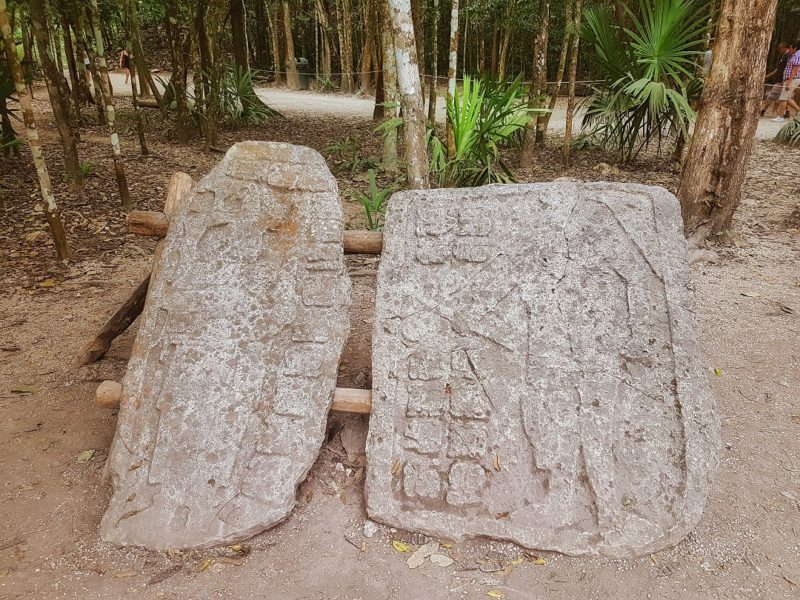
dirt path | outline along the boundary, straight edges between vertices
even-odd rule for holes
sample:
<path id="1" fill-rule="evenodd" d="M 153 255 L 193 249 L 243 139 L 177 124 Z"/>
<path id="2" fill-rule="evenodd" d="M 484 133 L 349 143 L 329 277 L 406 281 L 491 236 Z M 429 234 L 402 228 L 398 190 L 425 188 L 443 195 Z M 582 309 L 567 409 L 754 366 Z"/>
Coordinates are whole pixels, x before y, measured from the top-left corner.
<path id="1" fill-rule="evenodd" d="M 373 116 L 374 98 L 335 93 L 319 93 L 311 91 L 293 91 L 286 88 L 267 87 L 262 86 L 257 88 L 257 94 L 265 103 L 281 112 L 303 113 L 319 115 L 326 114 L 345 117 L 357 117 L 369 119 Z M 774 123 L 768 118 L 760 118 L 756 136 L 763 140 L 773 140 L 783 123 Z M 566 101 L 562 97 L 555 107 L 549 126 L 552 131 L 564 131 L 566 117 Z M 124 83 L 124 75 L 115 72 L 111 74 L 112 84 L 116 94 L 130 95 L 130 85 Z M 440 93 L 437 97 L 437 121 L 443 123 L 445 118 L 445 98 Z"/>
<path id="2" fill-rule="evenodd" d="M 110 495 L 102 469 L 116 425 L 115 413 L 96 408 L 93 400 L 98 381 L 123 377 L 136 326 L 115 343 L 105 360 L 78 370 L 73 360 L 82 345 L 140 281 L 150 265 L 153 243 L 124 235 L 124 220 L 118 214 L 106 225 L 96 220 L 113 213 L 113 175 L 103 147 L 88 136 L 82 149 L 98 148 L 96 190 L 85 200 L 64 199 L 70 236 L 88 250 L 70 265 L 66 275 L 25 286 L 16 281 L 27 255 L 43 242 L 20 245 L 13 256 L 0 249 L 0 598 L 165 600 L 267 598 L 361 600 L 486 600 L 488 591 L 506 599 L 603 600 L 797 599 L 800 588 L 800 391 L 800 223 L 792 215 L 800 198 L 797 179 L 784 165 L 800 160 L 800 152 L 759 143 L 750 169 L 747 195 L 735 222 L 741 246 L 720 251 L 717 261 L 693 266 L 701 365 L 709 380 L 722 422 L 721 464 L 704 516 L 697 530 L 675 548 L 635 560 L 578 559 L 550 553 L 525 553 L 512 545 L 484 541 L 458 542 L 445 550 L 457 561 L 450 567 L 409 569 L 391 540 L 420 541 L 381 527 L 369 538 L 363 496 L 363 457 L 359 445 L 366 428 L 366 419 L 331 417 L 323 452 L 297 494 L 297 508 L 284 523 L 236 548 L 184 553 L 161 553 L 113 548 L 98 539 L 98 525 Z M 219 157 L 194 147 L 178 148 L 156 136 L 161 124 L 153 120 L 151 136 L 154 156 L 147 160 L 135 158 L 134 143 L 126 138 L 129 174 L 142 207 L 157 207 L 171 171 L 182 169 L 201 177 Z M 341 386 L 368 387 L 376 258 L 351 257 L 348 263 L 354 287 L 351 331 L 339 376 Z M 674 189 L 676 174 L 647 164 L 609 172 L 602 155 L 582 151 L 569 171 L 562 170 L 556 148 L 525 180 L 550 180 L 558 176 L 658 183 Z M 239 139 L 287 139 L 321 148 L 336 140 L 345 126 L 366 140 L 371 136 L 370 121 L 349 120 L 330 130 L 327 122 L 293 114 L 289 119 L 256 129 L 224 133 L 225 145 Z M 22 239 L 43 230 L 42 219 L 26 218 L 35 176 L 26 170 L 16 188 L 0 187 L 0 227 L 13 220 L 15 235 Z M 57 156 L 57 137 L 44 119 L 40 130 L 51 157 Z M 60 200 L 65 198 L 59 172 L 53 169 Z M 22 158 L 14 173 L 30 168 Z M 338 175 L 341 190 L 351 184 Z"/>

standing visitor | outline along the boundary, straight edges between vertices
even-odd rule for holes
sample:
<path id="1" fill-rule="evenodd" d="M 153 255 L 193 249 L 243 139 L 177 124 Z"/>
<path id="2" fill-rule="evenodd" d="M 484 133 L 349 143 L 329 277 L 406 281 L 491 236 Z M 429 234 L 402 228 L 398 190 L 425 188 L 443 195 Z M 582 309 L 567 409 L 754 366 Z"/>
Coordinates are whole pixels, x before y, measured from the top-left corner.
<path id="1" fill-rule="evenodd" d="M 119 66 L 125 73 L 125 84 L 127 84 L 129 79 L 130 73 L 130 57 L 127 49 L 122 49 L 119 54 Z"/>
<path id="2" fill-rule="evenodd" d="M 787 63 L 792 54 L 789 44 L 785 42 L 779 42 L 776 48 L 776 56 L 772 69 L 765 77 L 766 91 L 761 112 L 761 116 L 765 116 L 771 108 L 775 109 L 780 98 L 783 88 L 783 74 Z M 776 109 L 773 116 L 781 116 Z"/>
<path id="3" fill-rule="evenodd" d="M 795 42 L 788 45 L 792 53 L 786 63 L 783 74 L 782 90 L 777 107 L 777 115 L 772 121 L 777 122 L 781 122 L 785 120 L 784 115 L 787 111 L 793 111 L 795 115 L 800 111 L 800 107 L 795 101 L 793 97 L 796 90 L 800 84 L 800 42 Z"/>

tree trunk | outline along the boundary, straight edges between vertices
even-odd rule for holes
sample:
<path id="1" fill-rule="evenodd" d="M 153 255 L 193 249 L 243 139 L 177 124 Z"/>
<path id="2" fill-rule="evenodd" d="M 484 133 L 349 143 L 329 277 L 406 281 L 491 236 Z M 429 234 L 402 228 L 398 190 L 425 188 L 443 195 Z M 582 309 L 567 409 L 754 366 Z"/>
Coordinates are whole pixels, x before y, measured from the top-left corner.
<path id="1" fill-rule="evenodd" d="M 33 32 L 39 51 L 39 56 L 44 75 L 56 126 L 58 130 L 64 155 L 65 171 L 68 182 L 74 191 L 82 191 L 82 180 L 75 134 L 71 112 L 69 87 L 62 72 L 53 61 L 51 54 L 49 29 L 43 0 L 31 0 L 29 4 L 30 8 L 30 15 Z"/>
<path id="2" fill-rule="evenodd" d="M 577 70 L 578 56 L 580 41 L 580 36 L 576 33 L 580 30 L 580 26 L 582 15 L 582 0 L 575 0 L 575 4 L 573 16 L 573 34 L 570 61 L 568 97 L 568 102 L 566 116 L 564 140 L 562 150 L 563 161 L 566 166 L 569 162 L 569 158 L 571 149 L 573 121 L 575 109 L 575 93 Z"/>
<path id="3" fill-rule="evenodd" d="M 265 0 L 254 0 L 255 23 L 259 26 L 255 28 L 254 47 L 254 62 L 258 68 L 266 68 L 269 64 L 269 49 L 267 39 L 267 29 L 266 24 L 268 20 L 267 14 L 265 10 Z"/>
<path id="4" fill-rule="evenodd" d="M 389 0 L 390 17 L 392 25 L 399 92 L 404 122 L 405 144 L 405 154 L 408 183 L 412 189 L 423 189 L 428 187 L 428 175 L 429 169 L 425 144 L 426 136 L 426 127 L 423 110 L 419 72 L 411 11 L 410 0 Z"/>
<path id="5" fill-rule="evenodd" d="M 176 136 L 179 144 L 188 144 L 190 139 L 189 124 L 189 114 L 187 96 L 187 86 L 189 63 L 191 59 L 191 53 L 192 39 L 189 24 L 190 16 L 187 9 L 177 0 L 167 0 L 166 5 L 166 23 L 170 46 L 172 69 L 171 81 L 176 105 Z"/>
<path id="6" fill-rule="evenodd" d="M 69 258 L 70 253 L 67 245 L 65 231 L 55 199 L 53 195 L 48 171 L 44 160 L 35 120 L 32 103 L 26 87 L 18 60 L 16 47 L 8 18 L 6 0 L 0 0 L 0 32 L 3 38 L 6 56 L 6 60 L 14 80 L 16 90 L 37 175 L 42 196 L 46 206 L 46 218 L 53 237 L 56 253 L 60 261 Z"/>
<path id="7" fill-rule="evenodd" d="M 21 66 L 24 80 L 29 92 L 30 97 L 33 98 L 33 91 L 32 87 L 33 77 L 34 52 L 31 32 L 30 21 L 20 23 L 22 32 L 23 52 L 23 58 Z"/>
<path id="8" fill-rule="evenodd" d="M 94 102 L 97 107 L 98 113 L 98 124 L 102 126 L 107 126 L 107 118 L 100 83 L 99 65 L 96 53 L 92 45 L 91 39 L 84 37 L 83 32 L 87 30 L 84 26 L 84 16 L 81 12 L 78 17 L 81 24 L 79 35 L 84 51 L 89 60 L 88 64 L 91 76 L 94 93 Z M 91 23 L 86 23 L 86 24 L 91 31 Z M 88 15 L 88 7 L 86 7 Z"/>
<path id="9" fill-rule="evenodd" d="M 246 12 L 244 0 L 230 0 L 229 11 L 231 24 L 233 53 L 235 65 L 243 70 L 249 71 L 250 67 L 249 62 L 248 44 L 246 22 Z"/>
<path id="10" fill-rule="evenodd" d="M 207 151 L 216 148 L 218 139 L 218 133 L 221 116 L 221 86 L 226 64 L 224 53 L 225 34 L 225 17 L 227 6 L 227 0 L 209 0 L 208 7 L 205 17 L 205 27 L 210 45 L 210 75 L 208 89 L 206 120 L 206 142 L 205 147 Z"/>
<path id="11" fill-rule="evenodd" d="M 269 26 L 272 33 L 271 37 L 273 60 L 272 67 L 274 72 L 276 84 L 281 84 L 284 80 L 283 74 L 284 64 L 281 59 L 282 55 L 281 49 L 280 16 L 282 9 L 282 5 L 274 4 L 268 6 L 267 15 Z"/>
<path id="12" fill-rule="evenodd" d="M 550 112 L 546 113 L 537 119 L 536 143 L 540 145 L 544 143 L 551 116 L 557 102 L 565 71 L 570 39 L 569 28 L 565 27 L 564 37 L 561 45 L 558 68 L 557 66 L 556 80 L 551 92 L 549 103 L 547 107 Z M 565 0 L 565 23 L 571 23 L 573 16 L 574 0 Z"/>
<path id="13" fill-rule="evenodd" d="M 381 0 L 383 66 L 384 110 L 384 118 L 393 119 L 399 117 L 399 102 L 397 86 L 397 74 L 394 43 L 392 26 L 387 3 Z M 383 169 L 389 172 L 396 172 L 398 168 L 398 128 L 393 128 L 385 133 L 383 147 Z"/>
<path id="14" fill-rule="evenodd" d="M 286 45 L 286 60 L 287 82 L 288 87 L 293 90 L 298 90 L 300 86 L 298 73 L 297 69 L 293 35 L 291 15 L 288 1 L 283 0 L 283 13 L 284 33 Z"/>
<path id="15" fill-rule="evenodd" d="M 138 11 L 137 2 L 131 2 L 130 7 L 130 32 L 131 42 L 134 50 L 133 54 L 136 61 L 136 68 L 139 73 L 140 82 L 143 78 L 147 85 L 143 85 L 141 90 L 143 95 L 152 95 L 162 111 L 166 111 L 167 107 L 165 106 L 160 92 L 151 74 L 144 49 L 141 40 L 140 21 Z"/>
<path id="16" fill-rule="evenodd" d="M 374 18 L 375 12 L 373 4 L 375 0 L 366 0 L 365 9 L 365 39 L 362 50 L 360 62 L 360 89 L 362 94 L 369 95 L 373 89 L 373 58 L 374 28 Z"/>
<path id="17" fill-rule="evenodd" d="M 727 242 L 734 213 L 741 200 L 761 104 L 763 77 L 770 38 L 774 26 L 777 0 L 721 0 L 718 27 L 713 48 L 714 59 L 707 77 L 677 194 L 681 202 L 685 231 L 697 244 L 711 238 Z"/>
<path id="18" fill-rule="evenodd" d="M 114 103 L 112 98 L 107 66 L 104 54 L 104 46 L 97 0 L 91 0 L 91 22 L 94 33 L 96 58 L 100 77 L 100 86 L 106 111 L 107 122 L 111 133 L 110 138 L 114 162 L 115 174 L 120 194 L 121 207 L 128 212 L 133 206 L 128 188 L 124 165 L 124 160 L 118 134 L 116 129 Z"/>
<path id="19" fill-rule="evenodd" d="M 428 122 L 435 124 L 436 120 L 437 89 L 438 79 L 438 27 L 440 18 L 439 7 L 439 0 L 433 0 L 433 8 L 431 17 L 432 21 L 431 58 L 431 83 L 429 91 L 428 108 Z"/>
<path id="20" fill-rule="evenodd" d="M 59 15 L 64 37 L 64 48 L 67 60 L 68 70 L 70 78 L 70 89 L 75 117 L 75 122 L 80 122 L 80 113 L 83 102 L 82 100 L 81 85 L 78 73 L 75 49 L 70 32 L 67 8 L 64 1 L 59 1 Z"/>
<path id="21" fill-rule="evenodd" d="M 507 4 L 504 22 L 503 33 L 503 37 L 499 53 L 498 68 L 497 79 L 502 80 L 506 79 L 508 60 L 509 48 L 511 43 L 512 31 L 512 26 L 514 15 L 514 2 L 509 0 Z"/>
<path id="22" fill-rule="evenodd" d="M 340 48 L 341 84 L 343 91 L 351 94 L 354 90 L 352 24 L 352 17 L 351 12 L 352 8 L 350 0 L 338 0 L 340 29 Z"/>
<path id="23" fill-rule="evenodd" d="M 122 0 L 122 5 L 127 19 L 128 29 L 128 34 L 126 46 L 130 59 L 130 77 L 132 96 L 132 103 L 135 116 L 137 132 L 142 156 L 150 155 L 147 147 L 142 116 L 138 102 L 137 73 L 132 31 L 132 23 L 131 4 L 137 0 Z"/>
<path id="24" fill-rule="evenodd" d="M 549 34 L 549 22 L 550 0 L 539 0 L 539 12 L 534 43 L 532 78 L 528 102 L 530 108 L 543 108 L 546 93 L 547 57 Z M 526 127 L 520 161 L 522 168 L 531 168 L 533 163 L 533 155 L 539 129 L 545 127 L 544 114 L 534 114 Z"/>
<path id="25" fill-rule="evenodd" d="M 456 83 L 458 52 L 459 22 L 459 0 L 452 0 L 450 31 L 449 57 L 448 80 L 448 89 L 447 98 L 448 106 L 453 100 L 456 88 Z M 455 146 L 455 141 L 449 117 L 446 120 L 447 136 L 448 156 L 455 156 L 456 151 Z"/>
<path id="26" fill-rule="evenodd" d="M 322 0 L 316 0 L 316 10 L 319 20 L 322 37 L 322 57 L 321 64 L 323 77 L 326 81 L 330 81 L 332 74 L 331 40 L 332 32 L 329 18 Z"/>

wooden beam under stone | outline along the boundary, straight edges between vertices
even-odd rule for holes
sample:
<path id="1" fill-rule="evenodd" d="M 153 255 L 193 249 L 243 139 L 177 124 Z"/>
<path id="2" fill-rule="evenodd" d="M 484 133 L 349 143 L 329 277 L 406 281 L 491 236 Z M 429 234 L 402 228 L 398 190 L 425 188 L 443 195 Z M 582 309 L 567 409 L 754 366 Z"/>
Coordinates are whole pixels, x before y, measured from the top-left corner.
<path id="1" fill-rule="evenodd" d="M 371 402 L 372 392 L 370 390 L 336 387 L 330 411 L 354 414 L 369 414 L 371 410 Z M 99 385 L 96 392 L 96 403 L 100 408 L 118 409 L 122 392 L 122 383 L 111 380 L 106 380 Z"/>
<path id="2" fill-rule="evenodd" d="M 170 223 L 169 218 L 165 213 L 157 211 L 146 211 L 136 210 L 130 212 L 128 216 L 128 231 L 133 234 L 161 238 L 166 236 Z M 382 232 L 346 230 L 343 233 L 343 245 L 345 254 L 380 254 L 382 250 Z"/>

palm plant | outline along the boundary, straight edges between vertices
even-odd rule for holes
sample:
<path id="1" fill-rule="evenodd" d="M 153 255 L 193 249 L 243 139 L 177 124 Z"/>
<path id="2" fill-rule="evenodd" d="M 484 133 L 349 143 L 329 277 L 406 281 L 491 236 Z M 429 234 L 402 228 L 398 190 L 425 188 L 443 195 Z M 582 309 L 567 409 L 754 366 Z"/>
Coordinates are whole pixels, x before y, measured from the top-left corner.
<path id="1" fill-rule="evenodd" d="M 594 87 L 594 94 L 588 101 L 582 125 L 585 133 L 596 139 L 601 146 L 618 152 L 623 161 L 631 161 L 644 148 L 655 142 L 659 150 L 665 137 L 678 141 L 685 139 L 696 115 L 689 103 L 699 96 L 703 82 L 695 76 L 695 60 L 702 53 L 707 26 L 708 7 L 706 2 L 693 0 L 639 0 L 636 13 L 625 6 L 631 27 L 624 27 L 614 22 L 612 11 L 605 5 L 586 10 L 581 36 L 594 50 L 594 61 L 602 83 Z"/>
<path id="2" fill-rule="evenodd" d="M 540 109 L 529 108 L 525 100 L 525 90 L 520 79 L 500 84 L 491 84 L 466 76 L 461 90 L 456 90 L 453 100 L 448 100 L 447 111 L 455 142 L 455 153 L 450 157 L 446 144 L 431 129 L 428 139 L 431 150 L 431 171 L 439 180 L 440 185 L 469 187 L 493 183 L 509 183 L 515 181 L 515 176 L 502 157 L 500 151 L 502 147 L 509 145 L 530 120 L 532 113 Z"/>
<path id="3" fill-rule="evenodd" d="M 793 146 L 800 146 L 800 114 L 783 125 L 776 135 L 774 141 L 783 144 Z"/>

